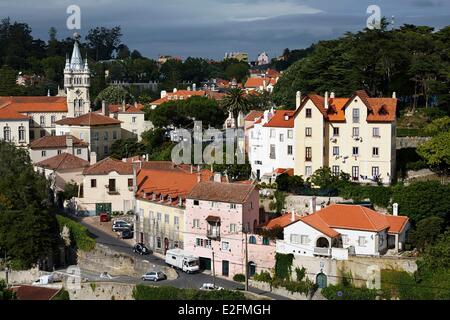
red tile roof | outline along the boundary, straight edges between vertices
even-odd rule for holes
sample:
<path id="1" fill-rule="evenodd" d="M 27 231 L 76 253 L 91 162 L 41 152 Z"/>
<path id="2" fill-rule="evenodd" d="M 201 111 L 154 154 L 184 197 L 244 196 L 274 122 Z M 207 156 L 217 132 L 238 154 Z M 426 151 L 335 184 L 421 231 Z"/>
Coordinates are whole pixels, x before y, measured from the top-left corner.
<path id="1" fill-rule="evenodd" d="M 5 120 L 27 120 L 30 118 L 29 117 L 17 112 L 17 111 L 7 106 L 6 107 L 0 108 L 0 119 Z"/>
<path id="2" fill-rule="evenodd" d="M 210 181 L 198 183 L 186 198 L 192 199 L 214 201 L 230 203 L 245 203 L 252 192 L 257 187 L 253 184 L 229 183 L 222 183 Z"/>
<path id="3" fill-rule="evenodd" d="M 59 97 L 51 96 L 53 97 L 43 96 L 12 96 L 10 97 L 0 97 L 0 106 L 8 106 L 12 110 L 18 113 L 37 112 L 68 112 L 66 97 Z"/>
<path id="4" fill-rule="evenodd" d="M 279 175 L 286 173 L 287 174 L 290 176 L 294 176 L 294 169 L 292 168 L 278 168 L 276 169 L 275 169 L 274 173 L 275 173 Z"/>
<path id="5" fill-rule="evenodd" d="M 271 229 L 277 227 L 285 228 L 287 226 L 299 220 L 300 220 L 301 216 L 296 214 L 295 213 L 294 220 L 293 222 L 292 219 L 292 214 L 290 213 L 286 213 L 279 217 L 272 219 L 260 226 L 266 229 Z"/>
<path id="6" fill-rule="evenodd" d="M 246 88 L 257 88 L 264 87 L 264 82 L 267 87 L 270 84 L 275 85 L 276 83 L 276 79 L 272 78 L 267 78 L 252 77 L 248 78 L 244 86 Z"/>
<path id="7" fill-rule="evenodd" d="M 291 110 L 275 110 L 274 114 L 266 124 L 264 124 L 264 127 L 272 127 L 289 128 L 293 128 L 294 126 L 294 115 L 295 111 Z M 286 119 L 287 116 L 287 121 Z"/>
<path id="8" fill-rule="evenodd" d="M 206 96 L 206 92 L 202 90 L 191 91 L 187 90 L 179 90 L 176 92 L 168 92 L 166 96 L 163 98 L 158 99 L 152 102 L 151 101 L 151 105 L 159 105 L 166 102 L 174 100 L 178 100 L 181 95 L 184 99 L 188 98 L 192 96 Z"/>
<path id="9" fill-rule="evenodd" d="M 398 233 L 402 231 L 408 219 L 407 217 L 399 216 L 394 217 L 379 213 L 366 207 L 357 205 L 333 204 L 313 214 L 301 218 L 300 220 L 323 233 L 331 237 L 335 237 L 340 234 L 335 229 L 345 229 L 378 232 L 386 229 L 392 233 Z"/>
<path id="10" fill-rule="evenodd" d="M 12 287 L 12 291 L 15 292 L 16 296 L 18 300 L 50 300 L 61 290 L 59 289 L 42 287 L 36 286 L 22 285 L 20 286 Z"/>
<path id="11" fill-rule="evenodd" d="M 255 121 L 256 118 L 258 118 L 262 117 L 264 113 L 263 111 L 256 110 L 252 110 L 245 116 L 244 120 L 247 121 Z"/>
<path id="12" fill-rule="evenodd" d="M 142 113 L 144 109 L 144 105 L 143 104 L 131 105 L 129 104 L 125 105 L 125 109 L 124 106 L 121 104 L 112 104 L 108 106 L 110 114 L 111 113 Z"/>
<path id="13" fill-rule="evenodd" d="M 100 114 L 95 112 L 92 112 L 85 114 L 75 118 L 67 118 L 59 120 L 54 123 L 61 125 L 66 125 L 87 126 L 91 126 L 112 125 L 116 125 L 122 123 L 122 121 L 109 117 Z"/>
<path id="14" fill-rule="evenodd" d="M 54 170 L 62 170 L 69 169 L 86 168 L 91 164 L 85 160 L 68 153 L 62 153 L 58 155 L 39 162 L 34 165 L 42 168 L 46 168 Z"/>
<path id="15" fill-rule="evenodd" d="M 59 136 L 47 136 L 39 138 L 31 142 L 29 146 L 31 149 L 35 149 L 58 148 L 63 148 L 67 147 L 67 137 L 72 137 L 73 142 L 73 146 L 78 147 L 87 147 L 88 145 L 89 144 L 71 135 L 61 135 Z"/>
<path id="16" fill-rule="evenodd" d="M 105 175 L 110 173 L 114 171 L 121 175 L 133 175 L 133 164 L 131 163 L 125 162 L 109 157 L 98 162 L 87 168 L 83 171 L 83 175 Z"/>

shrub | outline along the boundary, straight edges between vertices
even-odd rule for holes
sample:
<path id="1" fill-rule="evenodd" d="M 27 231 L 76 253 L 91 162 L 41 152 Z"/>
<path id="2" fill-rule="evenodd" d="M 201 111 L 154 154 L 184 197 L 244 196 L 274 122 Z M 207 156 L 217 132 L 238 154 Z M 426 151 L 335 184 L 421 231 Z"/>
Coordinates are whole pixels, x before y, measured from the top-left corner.
<path id="1" fill-rule="evenodd" d="M 327 287 L 322 289 L 321 292 L 324 297 L 329 300 L 375 300 L 378 294 L 376 289 L 369 289 L 364 287 L 360 288 L 355 287 L 351 286 L 346 286 L 342 284 L 337 285 L 330 285 Z"/>
<path id="2" fill-rule="evenodd" d="M 83 251 L 90 251 L 95 248 L 96 241 L 89 234 L 87 228 L 75 221 L 65 216 L 57 215 L 57 218 L 61 231 L 64 226 L 66 226 L 70 229 L 71 243 L 74 243 L 77 248 Z"/>
<path id="3" fill-rule="evenodd" d="M 286 280 L 290 279 L 291 272 L 293 259 L 294 259 L 294 255 L 292 254 L 286 254 L 276 253 L 275 276 L 275 278 L 281 280 Z"/>
<path id="4" fill-rule="evenodd" d="M 272 280 L 272 286 L 276 288 L 281 287 L 285 288 L 287 290 L 292 293 L 300 293 L 306 295 L 307 295 L 314 289 L 316 285 L 311 281 L 308 279 L 305 281 L 293 281 L 277 279 Z"/>
<path id="5" fill-rule="evenodd" d="M 63 288 L 51 299 L 54 300 L 70 300 L 70 296 L 68 291 Z"/>
<path id="6" fill-rule="evenodd" d="M 297 281 L 303 281 L 303 280 L 305 277 L 306 273 L 306 269 L 304 267 L 300 268 L 297 267 L 295 270 L 297 278 Z"/>
<path id="7" fill-rule="evenodd" d="M 233 280 L 237 282 L 244 282 L 245 280 L 245 275 L 243 274 L 236 274 L 233 276 Z"/>
<path id="8" fill-rule="evenodd" d="M 153 287 L 142 285 L 136 285 L 133 290 L 133 298 L 136 300 L 246 300 L 246 299 L 243 293 L 238 291 L 225 290 L 209 291 L 204 291 L 193 289 L 183 289 L 167 286 L 157 287 Z"/>
<path id="9" fill-rule="evenodd" d="M 261 271 L 261 273 L 259 274 L 254 274 L 253 279 L 256 281 L 264 282 L 268 283 L 270 283 L 272 282 L 272 278 L 269 272 L 265 271 Z"/>

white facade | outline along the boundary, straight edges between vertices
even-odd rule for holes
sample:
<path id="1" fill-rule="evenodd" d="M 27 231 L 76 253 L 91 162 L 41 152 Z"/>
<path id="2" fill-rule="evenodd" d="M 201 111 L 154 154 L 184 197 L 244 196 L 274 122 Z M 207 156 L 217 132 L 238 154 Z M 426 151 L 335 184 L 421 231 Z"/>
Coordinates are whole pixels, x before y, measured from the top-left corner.
<path id="1" fill-rule="evenodd" d="M 6 141 L 11 142 L 18 146 L 26 146 L 29 142 L 29 123 L 27 119 L 0 119 L 0 139 Z"/>

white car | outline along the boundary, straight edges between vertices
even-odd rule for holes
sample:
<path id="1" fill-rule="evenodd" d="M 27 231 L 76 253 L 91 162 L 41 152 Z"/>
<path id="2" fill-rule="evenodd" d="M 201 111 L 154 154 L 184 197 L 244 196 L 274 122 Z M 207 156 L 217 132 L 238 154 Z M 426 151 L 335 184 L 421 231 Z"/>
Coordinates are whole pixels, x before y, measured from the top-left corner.
<path id="1" fill-rule="evenodd" d="M 156 282 L 160 280 L 166 280 L 167 278 L 167 277 L 163 272 L 157 271 L 151 271 L 153 272 L 148 272 L 140 277 L 144 281 L 154 281 Z"/>
<path id="2" fill-rule="evenodd" d="M 211 291 L 214 290 L 224 290 L 224 288 L 223 287 L 215 286 L 214 284 L 210 283 L 204 283 L 200 289 L 201 290 Z"/>

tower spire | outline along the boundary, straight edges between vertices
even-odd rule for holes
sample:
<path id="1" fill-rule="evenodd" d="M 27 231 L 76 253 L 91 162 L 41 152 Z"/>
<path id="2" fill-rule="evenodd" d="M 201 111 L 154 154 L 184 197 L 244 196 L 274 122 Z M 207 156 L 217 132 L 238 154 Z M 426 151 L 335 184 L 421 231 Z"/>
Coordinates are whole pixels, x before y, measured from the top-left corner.
<path id="1" fill-rule="evenodd" d="M 71 69 L 74 70 L 81 70 L 83 67 L 83 59 L 82 59 L 79 47 L 79 41 L 80 35 L 77 33 L 75 33 L 74 36 L 75 41 L 71 59 L 70 64 Z"/>

